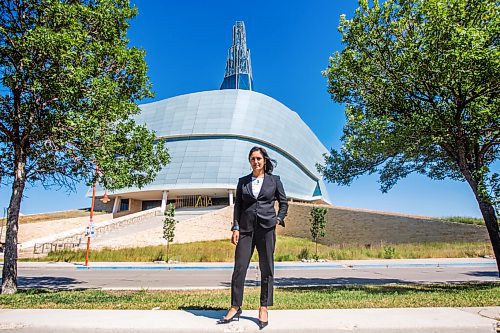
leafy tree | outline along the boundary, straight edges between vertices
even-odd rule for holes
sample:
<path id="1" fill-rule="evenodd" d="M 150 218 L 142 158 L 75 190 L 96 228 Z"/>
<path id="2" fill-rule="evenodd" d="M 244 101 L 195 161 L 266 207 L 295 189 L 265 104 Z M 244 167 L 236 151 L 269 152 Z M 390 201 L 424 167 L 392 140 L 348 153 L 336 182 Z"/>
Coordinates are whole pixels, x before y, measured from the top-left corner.
<path id="1" fill-rule="evenodd" d="M 0 68 L 1 78 L 0 101 L 0 186 L 11 185 L 12 190 L 8 215 L 2 289 L 2 293 L 15 293 L 17 289 L 17 246 L 18 218 L 25 184 L 37 183 L 46 186 L 58 186 L 73 189 L 76 182 L 85 181 L 90 185 L 97 181 L 109 190 L 130 186 L 141 186 L 153 180 L 158 170 L 170 160 L 163 142 L 157 142 L 154 133 L 135 123 L 131 117 L 140 111 L 135 101 L 152 96 L 143 50 L 127 46 L 126 32 L 129 25 L 128 21 L 136 15 L 136 9 L 131 7 L 128 0 L 5 0 L 0 2 Z"/>
<path id="2" fill-rule="evenodd" d="M 328 79 L 330 93 L 335 101 L 345 103 L 346 121 L 342 138 L 343 145 L 339 151 L 332 149 L 324 167 L 320 168 L 328 180 L 345 186 L 364 173 L 380 175 L 381 191 L 385 192 L 410 173 L 416 172 L 438 180 L 448 178 L 467 182 L 474 194 L 486 224 L 500 271 L 500 235 L 497 217 L 499 205 L 499 176 L 490 169 L 499 156 L 500 56 L 499 42 L 500 24 L 500 8 L 497 0 L 389 0 L 381 4 L 375 0 L 370 7 L 367 0 L 361 0 L 352 20 L 341 15 L 339 28 L 345 48 L 331 57 L 329 67 L 323 72 Z"/>
<path id="3" fill-rule="evenodd" d="M 163 237 L 167 242 L 167 263 L 169 260 L 169 246 L 171 242 L 173 242 L 175 235 L 175 227 L 177 222 L 174 218 L 175 212 L 175 206 L 171 203 L 170 203 L 164 213 L 165 216 L 163 230 Z"/>
<path id="4" fill-rule="evenodd" d="M 319 207 L 312 207 L 310 212 L 310 216 L 311 228 L 310 229 L 311 235 L 315 243 L 315 257 L 316 261 L 319 257 L 318 254 L 318 243 L 319 237 L 325 237 L 325 230 L 327 219 L 326 220 L 327 209 Z"/>

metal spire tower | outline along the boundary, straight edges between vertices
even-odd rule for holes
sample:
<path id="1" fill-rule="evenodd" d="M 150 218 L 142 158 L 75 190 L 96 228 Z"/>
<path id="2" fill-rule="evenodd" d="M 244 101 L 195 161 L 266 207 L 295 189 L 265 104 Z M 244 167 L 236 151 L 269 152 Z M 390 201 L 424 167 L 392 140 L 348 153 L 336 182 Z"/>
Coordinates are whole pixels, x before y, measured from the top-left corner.
<path id="1" fill-rule="evenodd" d="M 237 21 L 233 27 L 233 34 L 232 45 L 228 52 L 225 71 L 224 79 L 221 85 L 220 89 L 238 89 L 253 90 L 253 80 L 250 56 L 250 51 L 247 47 L 246 40 L 245 26 L 243 21 Z"/>

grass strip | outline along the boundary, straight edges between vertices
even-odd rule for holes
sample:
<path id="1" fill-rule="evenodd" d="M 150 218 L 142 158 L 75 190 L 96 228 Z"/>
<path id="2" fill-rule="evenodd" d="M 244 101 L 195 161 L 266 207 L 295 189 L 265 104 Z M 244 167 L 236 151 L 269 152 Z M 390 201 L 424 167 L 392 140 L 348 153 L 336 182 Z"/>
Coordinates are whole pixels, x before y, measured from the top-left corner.
<path id="1" fill-rule="evenodd" d="M 451 216 L 447 217 L 443 217 L 438 219 L 440 220 L 450 222 L 479 225 L 482 226 L 486 225 L 485 224 L 484 219 L 482 218 L 471 217 L 463 216 Z"/>
<path id="2" fill-rule="evenodd" d="M 380 244 L 367 247 L 355 245 L 336 246 L 318 245 L 318 258 L 332 260 L 379 259 L 407 259 L 430 258 L 474 258 L 494 255 L 491 246 L 488 242 L 457 242 L 455 243 L 424 243 L 402 244 Z M 234 246 L 227 240 L 188 243 L 171 245 L 169 259 L 181 262 L 232 262 L 234 258 Z M 95 262 L 149 262 L 167 259 L 165 246 L 149 246 L 145 247 L 133 248 L 90 250 L 90 261 Z M 283 236 L 279 236 L 277 240 L 275 255 L 275 261 L 295 261 L 312 258 L 315 253 L 315 243 L 307 239 Z M 72 250 L 51 252 L 47 257 L 34 259 L 21 259 L 25 261 L 46 261 L 81 262 L 85 261 L 85 250 L 72 251 Z M 256 250 L 252 260 L 257 261 Z"/>
<path id="3" fill-rule="evenodd" d="M 309 309 L 364 308 L 421 307 L 470 307 L 497 306 L 500 302 L 500 283 L 466 283 L 464 284 L 435 284 L 415 285 L 409 284 L 361 285 L 338 286 L 303 288 L 276 288 L 274 309 Z M 216 310 L 227 309 L 230 301 L 230 290 L 164 291 L 152 291 L 148 290 L 132 291 L 109 291 L 95 290 L 59 291 L 36 289 L 20 290 L 14 295 L 0 295 L 0 308 L 7 309 L 21 308 L 66 309 L 148 309 L 159 307 L 163 310 L 196 309 L 212 309 Z M 246 288 L 244 309 L 257 309 L 259 304 L 259 288 Z"/>

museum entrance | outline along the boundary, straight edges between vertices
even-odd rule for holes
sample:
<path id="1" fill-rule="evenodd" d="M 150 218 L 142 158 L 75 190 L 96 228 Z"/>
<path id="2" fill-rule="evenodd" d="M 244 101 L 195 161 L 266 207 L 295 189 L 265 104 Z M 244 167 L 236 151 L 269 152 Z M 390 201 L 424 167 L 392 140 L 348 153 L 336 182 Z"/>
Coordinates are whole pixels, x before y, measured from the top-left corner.
<path id="1" fill-rule="evenodd" d="M 161 207 L 162 200 L 146 200 L 146 201 L 142 201 L 142 211 L 147 210 L 159 207 Z"/>

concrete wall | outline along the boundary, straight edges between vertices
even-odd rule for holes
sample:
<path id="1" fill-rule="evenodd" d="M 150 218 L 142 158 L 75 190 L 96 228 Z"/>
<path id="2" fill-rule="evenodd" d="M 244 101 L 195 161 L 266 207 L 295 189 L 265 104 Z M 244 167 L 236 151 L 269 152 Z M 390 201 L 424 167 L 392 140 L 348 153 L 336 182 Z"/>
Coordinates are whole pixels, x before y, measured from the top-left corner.
<path id="1" fill-rule="evenodd" d="M 129 199 L 129 210 L 125 211 L 120 211 L 114 214 L 113 217 L 115 218 L 134 213 L 138 212 L 142 210 L 142 202 L 141 200 Z M 110 200 L 110 201 L 105 204 L 101 200 L 97 199 L 96 198 L 94 205 L 95 212 L 96 211 L 105 211 L 109 213 L 111 213 L 112 212 L 115 199 Z"/>
<path id="2" fill-rule="evenodd" d="M 327 219 L 326 236 L 319 242 L 331 245 L 349 244 L 374 245 L 382 243 L 443 242 L 468 241 L 489 241 L 486 227 L 458 223 L 444 222 L 427 217 L 348 208 L 324 205 L 315 206 L 328 208 Z M 299 237 L 311 238 L 309 216 L 312 204 L 290 203 L 288 214 L 285 220 L 286 228 L 277 227 L 278 234 Z"/>

